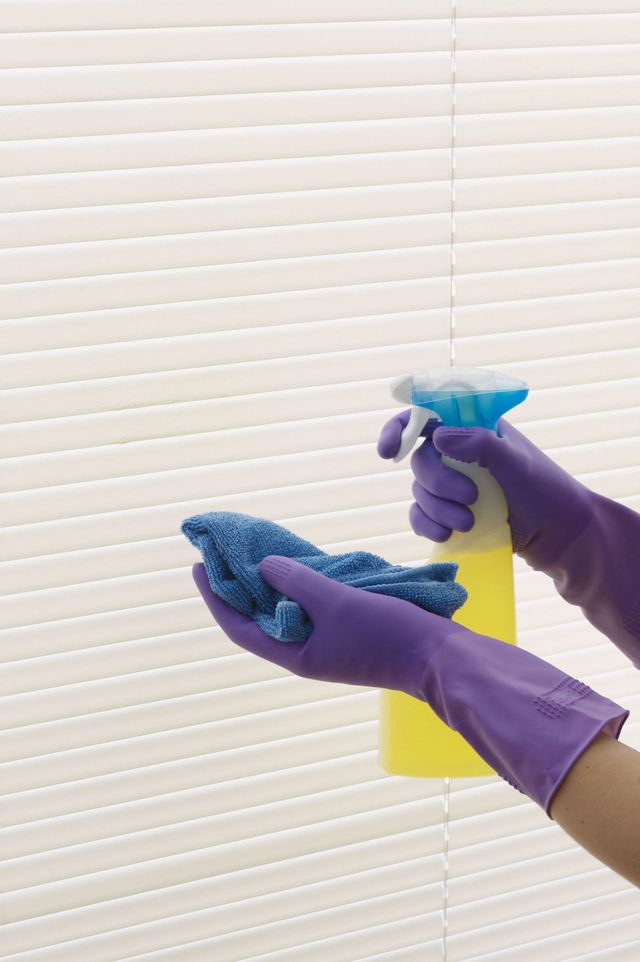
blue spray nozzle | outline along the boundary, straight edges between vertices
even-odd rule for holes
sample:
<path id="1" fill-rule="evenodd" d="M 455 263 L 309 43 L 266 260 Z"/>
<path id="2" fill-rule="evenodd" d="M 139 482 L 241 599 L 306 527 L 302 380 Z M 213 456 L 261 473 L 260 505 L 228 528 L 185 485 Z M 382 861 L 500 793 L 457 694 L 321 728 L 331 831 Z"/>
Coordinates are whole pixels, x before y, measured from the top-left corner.
<path id="1" fill-rule="evenodd" d="M 413 405 L 411 419 L 404 430 L 400 449 L 394 460 L 400 461 L 413 446 L 428 418 L 428 412 L 432 412 L 446 426 L 483 426 L 497 433 L 497 423 L 501 415 L 523 401 L 529 392 L 525 382 L 505 374 L 481 368 L 442 368 L 397 378 L 391 384 L 391 394 L 395 400 Z"/>

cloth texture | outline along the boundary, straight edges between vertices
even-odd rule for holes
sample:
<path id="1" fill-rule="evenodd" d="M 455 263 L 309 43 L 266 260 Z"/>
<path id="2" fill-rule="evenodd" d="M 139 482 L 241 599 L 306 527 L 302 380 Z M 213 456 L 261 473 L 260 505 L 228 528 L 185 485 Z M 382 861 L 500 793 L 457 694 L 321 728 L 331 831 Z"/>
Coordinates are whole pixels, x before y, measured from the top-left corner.
<path id="1" fill-rule="evenodd" d="M 449 618 L 467 601 L 467 591 L 454 579 L 459 565 L 452 562 L 437 562 L 414 567 L 392 565 L 380 556 L 362 551 L 330 555 L 281 526 L 268 520 L 234 512 L 212 512 L 190 517 L 183 522 L 181 530 L 193 545 L 201 552 L 211 589 L 238 612 L 255 621 L 266 634 L 280 641 L 305 642 L 314 626 L 300 604 L 287 598 L 264 581 L 259 572 L 259 562 L 271 554 L 290 558 L 336 581 L 371 592 L 403 599 L 442 617 Z"/>

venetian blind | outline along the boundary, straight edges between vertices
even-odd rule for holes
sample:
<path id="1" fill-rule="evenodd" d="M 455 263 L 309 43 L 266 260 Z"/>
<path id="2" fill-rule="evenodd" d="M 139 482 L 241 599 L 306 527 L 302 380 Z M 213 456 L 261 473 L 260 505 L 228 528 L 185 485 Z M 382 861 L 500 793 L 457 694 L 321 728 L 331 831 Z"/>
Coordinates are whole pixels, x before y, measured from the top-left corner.
<path id="1" fill-rule="evenodd" d="M 430 546 L 409 531 L 410 470 L 376 458 L 378 428 L 393 411 L 388 379 L 419 368 L 456 363 L 506 370 L 531 384 L 530 399 L 508 417 L 576 477 L 602 493 L 640 509 L 638 476 L 640 411 L 640 3 L 636 0 L 346 0 L 155 0 L 0 0 L 0 137 L 3 524 L 1 803 L 1 958 L 7 962 L 298 962 L 541 962 L 636 962 L 640 937 L 638 891 L 576 846 L 537 806 L 495 778 L 444 782 L 387 777 L 377 764 L 377 692 L 297 678 L 234 647 L 210 620 L 189 576 L 196 555 L 178 531 L 184 516 L 222 508 L 271 517 L 330 551 L 366 548 L 397 562 L 423 561 Z M 633 710 L 621 739 L 639 747 L 637 672 L 541 577 L 516 559 L 519 641 Z"/>

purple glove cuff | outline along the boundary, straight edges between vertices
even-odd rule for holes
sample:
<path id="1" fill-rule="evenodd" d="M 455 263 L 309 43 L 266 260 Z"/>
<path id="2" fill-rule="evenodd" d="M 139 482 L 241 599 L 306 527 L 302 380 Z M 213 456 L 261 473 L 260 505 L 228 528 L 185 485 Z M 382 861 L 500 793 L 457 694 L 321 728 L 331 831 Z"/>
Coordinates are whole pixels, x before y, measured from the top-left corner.
<path id="1" fill-rule="evenodd" d="M 580 606 L 588 621 L 611 640 L 631 660 L 635 667 L 640 668 L 640 599 L 637 586 L 640 567 L 640 514 L 609 498 L 590 492 L 589 497 L 591 508 L 589 519 L 571 543 L 554 558 L 528 560 L 532 567 L 543 571 L 552 578 L 559 594 L 571 604 Z"/>
<path id="2" fill-rule="evenodd" d="M 468 632 L 451 634 L 430 660 L 422 682 L 422 696 L 444 722 L 463 736 L 503 779 L 538 803 L 551 819 L 550 807 L 554 794 L 576 760 L 601 731 L 617 738 L 630 712 L 534 654 L 492 638 Z"/>

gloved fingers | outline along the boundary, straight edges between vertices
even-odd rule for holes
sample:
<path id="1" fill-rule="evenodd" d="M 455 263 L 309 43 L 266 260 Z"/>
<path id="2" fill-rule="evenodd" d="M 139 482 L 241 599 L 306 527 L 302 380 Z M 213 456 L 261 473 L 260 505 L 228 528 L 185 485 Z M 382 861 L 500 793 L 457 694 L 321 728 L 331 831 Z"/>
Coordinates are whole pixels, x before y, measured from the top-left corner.
<path id="1" fill-rule="evenodd" d="M 410 409 L 406 409 L 387 421 L 381 430 L 377 446 L 378 453 L 382 458 L 389 459 L 394 458 L 400 447 L 402 433 L 408 422 L 411 414 Z M 430 418 L 421 431 L 421 437 L 429 438 L 440 422 L 437 418 Z"/>
<path id="2" fill-rule="evenodd" d="M 508 439 L 510 426 L 504 419 L 500 419 L 498 425 L 499 435 L 485 427 L 458 427 L 440 426 L 433 436 L 433 444 L 440 453 L 468 463 L 476 462 L 495 473 L 494 468 L 498 469 L 513 460 L 514 450 Z"/>
<path id="3" fill-rule="evenodd" d="M 421 486 L 417 479 L 412 486 L 412 493 L 415 500 L 425 515 L 444 528 L 457 530 L 463 532 L 469 531 L 473 526 L 475 519 L 471 510 L 466 506 L 453 501 L 435 496 Z"/>
<path id="4" fill-rule="evenodd" d="M 405 410 L 394 416 L 383 425 L 378 439 L 377 448 L 379 456 L 385 459 L 391 459 L 396 455 L 400 447 L 402 432 L 408 422 L 410 414 L 410 410 Z"/>
<path id="5" fill-rule="evenodd" d="M 355 590 L 287 557 L 275 555 L 266 556 L 260 563 L 259 570 L 264 580 L 279 592 L 300 604 L 312 621 L 320 619 L 329 606 L 334 607 L 344 598 L 345 594 Z"/>
<path id="6" fill-rule="evenodd" d="M 451 529 L 443 526 L 433 520 L 424 513 L 418 504 L 415 501 L 411 506 L 409 512 L 409 520 L 412 528 L 415 533 L 430 540 L 437 542 L 444 542 L 451 536 Z"/>
<path id="7" fill-rule="evenodd" d="M 470 504 L 477 500 L 478 490 L 474 481 L 465 475 L 442 462 L 441 454 L 434 446 L 435 441 L 427 439 L 413 454 L 411 460 L 411 467 L 415 477 L 423 489 L 437 497 L 465 504 Z M 441 428 L 435 428 L 434 439 L 437 433 Z"/>
<path id="8" fill-rule="evenodd" d="M 193 566 L 192 575 L 195 583 L 212 616 L 231 641 L 248 651 L 290 670 L 295 670 L 294 665 L 301 646 L 283 643 L 267 635 L 253 620 L 242 615 L 213 592 L 209 583 L 204 564 L 198 563 Z"/>

